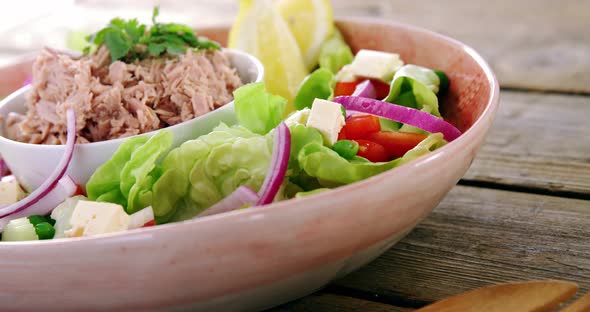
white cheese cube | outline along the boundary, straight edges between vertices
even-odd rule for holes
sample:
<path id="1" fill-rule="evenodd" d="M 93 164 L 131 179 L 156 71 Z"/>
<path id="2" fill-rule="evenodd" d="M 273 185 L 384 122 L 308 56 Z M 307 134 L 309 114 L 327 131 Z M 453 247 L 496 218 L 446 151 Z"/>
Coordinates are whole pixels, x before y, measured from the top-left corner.
<path id="1" fill-rule="evenodd" d="M 76 205 L 72 214 L 70 221 L 72 228 L 66 232 L 66 236 L 70 237 L 81 236 L 90 236 L 127 230 L 129 223 L 129 216 L 120 205 L 110 203 L 96 202 L 80 200 Z"/>
<path id="2" fill-rule="evenodd" d="M 356 77 L 352 70 L 351 65 L 349 64 L 342 67 L 335 76 L 335 80 L 338 82 L 352 82 L 356 81 Z"/>
<path id="3" fill-rule="evenodd" d="M 19 201 L 25 197 L 25 194 L 16 180 L 5 182 L 0 182 L 0 205 L 6 205 L 15 203 Z"/>
<path id="4" fill-rule="evenodd" d="M 312 108 L 308 118 L 306 126 L 315 128 L 321 132 L 327 144 L 331 146 L 337 141 L 339 132 L 345 124 L 345 120 L 342 112 L 341 105 L 337 103 L 320 99 L 315 99 L 312 105 Z"/>
<path id="5" fill-rule="evenodd" d="M 355 76 L 381 80 L 387 82 L 391 81 L 396 71 L 404 65 L 403 61 L 400 59 L 399 54 L 368 50 L 360 50 L 355 57 L 351 65 L 351 70 Z"/>

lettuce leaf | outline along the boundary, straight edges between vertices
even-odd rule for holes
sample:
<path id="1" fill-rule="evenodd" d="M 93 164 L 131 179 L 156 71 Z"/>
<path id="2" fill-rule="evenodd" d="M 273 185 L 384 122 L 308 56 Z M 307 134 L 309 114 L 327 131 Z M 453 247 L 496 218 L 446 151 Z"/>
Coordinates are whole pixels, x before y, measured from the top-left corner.
<path id="1" fill-rule="evenodd" d="M 172 150 L 162 163 L 162 174 L 153 186 L 153 201 L 152 206 L 158 223 L 190 219 L 230 194 L 241 185 L 246 185 L 255 190 L 259 190 L 266 175 L 270 162 L 272 150 L 272 135 L 263 136 L 253 132 L 248 128 L 240 126 L 229 127 L 222 124 L 208 134 L 184 143 L 179 147 Z"/>
<path id="2" fill-rule="evenodd" d="M 160 170 L 156 163 L 171 147 L 173 139 L 172 133 L 166 130 L 162 130 L 152 137 L 142 136 L 131 138 L 122 143 L 111 159 L 96 170 L 86 185 L 89 200 L 116 203 L 122 205 L 129 214 L 134 213 L 152 204 L 152 186 L 159 177 Z"/>
<path id="3" fill-rule="evenodd" d="M 328 100 L 333 97 L 334 87 L 335 82 L 334 79 L 334 74 L 328 70 L 323 68 L 319 68 L 306 77 L 300 86 L 293 104 L 295 109 L 299 110 L 312 107 L 313 102 L 316 98 Z"/>
<path id="4" fill-rule="evenodd" d="M 241 87 L 234 91 L 234 103 L 236 115 L 239 124 L 251 131 L 258 134 L 264 135 L 277 126 L 282 120 L 284 116 L 287 100 L 279 96 L 268 93 L 263 83 L 252 83 Z"/>
<path id="5" fill-rule="evenodd" d="M 440 80 L 433 70 L 409 64 L 397 71 L 391 83 L 390 92 L 384 101 L 400 105 L 417 109 L 431 114 L 437 117 L 441 117 L 439 110 L 438 98 L 433 90 L 434 89 L 438 90 Z M 380 120 L 383 130 L 397 130 L 405 132 L 428 133 L 420 129 L 411 126 L 405 125 L 389 120 Z"/>
<path id="6" fill-rule="evenodd" d="M 326 69 L 335 74 L 345 65 L 349 64 L 354 60 L 354 56 L 349 46 L 347 45 L 339 31 L 336 28 L 333 35 L 323 42 L 320 48 L 319 63 L 320 68 Z"/>
<path id="7" fill-rule="evenodd" d="M 298 166 L 308 175 L 317 179 L 322 186 L 327 187 L 335 187 L 356 182 L 386 171 L 406 163 L 430 152 L 445 144 L 442 134 L 437 133 L 430 135 L 420 143 L 413 149 L 407 152 L 403 157 L 387 162 L 373 163 L 361 157 L 356 157 L 349 161 L 343 158 L 331 149 L 319 143 L 315 142 L 307 144 L 298 152 L 297 156 Z"/>
<path id="8" fill-rule="evenodd" d="M 145 136 L 139 136 L 125 140 L 120 146 L 110 159 L 97 169 L 86 184 L 86 190 L 89 200 L 116 203 L 126 207 L 127 205 L 127 200 L 120 189 L 121 178 L 120 174 L 127 162 L 130 160 L 133 153 L 136 149 L 148 141 L 149 138 Z"/>

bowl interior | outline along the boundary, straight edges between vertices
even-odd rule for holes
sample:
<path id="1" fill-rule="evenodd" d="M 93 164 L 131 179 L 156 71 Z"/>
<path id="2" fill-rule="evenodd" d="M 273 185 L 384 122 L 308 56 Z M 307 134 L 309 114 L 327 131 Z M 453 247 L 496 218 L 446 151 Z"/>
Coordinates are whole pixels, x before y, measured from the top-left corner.
<path id="1" fill-rule="evenodd" d="M 398 53 L 404 62 L 442 70 L 447 74 L 450 80 L 450 90 L 442 99 L 440 105 L 441 113 L 445 119 L 453 124 L 464 133 L 479 119 L 490 100 L 492 82 L 480 64 L 483 60 L 472 58 L 478 54 L 464 51 L 472 49 L 454 40 L 429 31 L 402 24 L 393 23 L 396 27 L 390 27 L 391 23 L 387 21 L 360 18 L 340 20 L 336 24 L 355 54 L 359 49 L 370 49 Z M 225 45 L 227 44 L 228 30 L 225 26 L 202 30 L 200 33 Z"/>

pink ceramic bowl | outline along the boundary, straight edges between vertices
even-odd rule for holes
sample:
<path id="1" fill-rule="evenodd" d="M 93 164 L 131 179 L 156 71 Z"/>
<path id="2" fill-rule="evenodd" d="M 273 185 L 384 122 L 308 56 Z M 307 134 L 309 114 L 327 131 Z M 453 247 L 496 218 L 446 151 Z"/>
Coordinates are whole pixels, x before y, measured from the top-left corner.
<path id="1" fill-rule="evenodd" d="M 346 19 L 338 21 L 338 26 L 354 49 L 366 48 L 400 53 L 406 62 L 444 70 L 451 79 L 450 93 L 442 104 L 444 116 L 465 132 L 460 138 L 429 155 L 373 178 L 328 192 L 258 208 L 244 210 L 119 234 L 76 239 L 0 244 L 0 305 L 3 311 L 42 309 L 46 311 L 145 310 L 191 309 L 191 311 L 251 311 L 271 307 L 313 292 L 332 280 L 348 273 L 374 259 L 398 241 L 431 212 L 468 169 L 493 121 L 498 105 L 499 87 L 488 65 L 474 50 L 455 40 L 413 26 L 371 19 Z M 224 43 L 228 29 L 210 29 L 201 33 Z"/>

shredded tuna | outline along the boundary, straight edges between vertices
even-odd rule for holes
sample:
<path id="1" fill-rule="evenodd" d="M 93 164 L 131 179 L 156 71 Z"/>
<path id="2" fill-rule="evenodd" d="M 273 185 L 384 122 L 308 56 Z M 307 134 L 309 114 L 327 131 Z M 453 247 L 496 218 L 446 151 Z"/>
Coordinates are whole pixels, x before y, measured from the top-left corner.
<path id="1" fill-rule="evenodd" d="M 233 100 L 232 92 L 243 84 L 222 51 L 209 51 L 195 52 L 188 50 L 183 56 L 155 59 L 147 59 L 129 65 L 120 61 L 111 63 L 108 49 L 103 46 L 92 55 L 78 58 L 46 48 L 39 53 L 33 66 L 33 87 L 26 100 L 27 112 L 24 116 L 12 113 L 5 118 L 5 133 L 8 138 L 23 142 L 39 144 L 65 144 L 66 119 L 65 112 L 70 106 L 75 108 L 77 119 L 78 143 L 96 142 L 144 133 L 183 122 L 205 114 Z"/>

